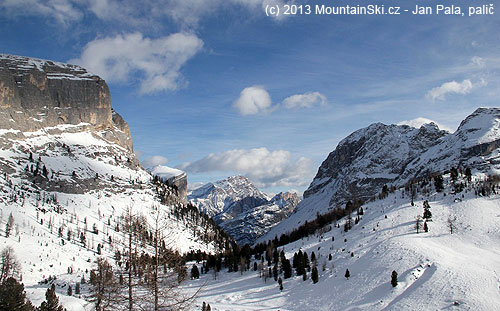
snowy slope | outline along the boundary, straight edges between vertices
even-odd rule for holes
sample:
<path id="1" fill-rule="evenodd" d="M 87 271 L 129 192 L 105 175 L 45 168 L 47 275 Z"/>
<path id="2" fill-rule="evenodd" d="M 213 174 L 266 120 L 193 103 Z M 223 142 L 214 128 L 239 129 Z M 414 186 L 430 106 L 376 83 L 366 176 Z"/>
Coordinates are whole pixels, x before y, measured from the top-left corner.
<path id="1" fill-rule="evenodd" d="M 203 300 L 211 304 L 212 310 L 417 310 L 500 310 L 500 198 L 497 194 L 490 197 L 477 197 L 470 188 L 460 195 L 432 193 L 428 196 L 420 196 L 413 207 L 400 189 L 386 199 L 372 202 L 363 206 L 365 211 L 359 223 L 346 233 L 343 229 L 343 220 L 339 221 L 340 227 L 323 234 L 314 235 L 281 247 L 289 258 L 300 249 L 310 255 L 313 250 L 318 257 L 319 283 L 313 284 L 310 277 L 305 281 L 296 276 L 284 280 L 284 289 L 281 293 L 277 283 L 269 278 L 266 284 L 257 272 L 249 271 L 242 273 L 221 273 L 218 280 L 214 282 L 212 275 L 202 275 L 202 279 L 190 282 L 191 288 L 207 282 L 198 301 L 199 306 Z M 429 232 L 417 234 L 414 228 L 416 215 L 422 215 L 423 199 L 428 199 L 431 207 L 433 221 L 429 223 Z M 390 283 L 391 273 L 394 269 L 399 274 L 397 287 L 393 288 Z M 448 226 L 448 219 L 454 219 L 455 232 L 451 235 Z M 344 276 L 346 269 L 350 270 L 351 276 L 348 280 Z M 333 254 L 333 259 L 329 262 L 328 254 Z"/>
<path id="2" fill-rule="evenodd" d="M 0 226 L 2 233 L 0 237 L 0 250 L 7 246 L 12 246 L 21 263 L 23 280 L 29 295 L 35 302 L 43 298 L 46 287 L 36 285 L 40 281 L 54 275 L 61 279 L 59 292 L 64 294 L 68 284 L 74 285 L 84 275 L 89 280 L 88 272 L 97 258 L 99 243 L 103 257 L 112 258 L 117 250 L 123 251 L 124 235 L 115 229 L 127 207 L 132 207 L 134 213 L 142 214 L 153 224 L 154 209 L 159 209 L 166 224 L 167 244 L 181 252 L 196 250 L 214 252 L 217 246 L 210 237 L 203 239 L 201 233 L 208 229 L 187 217 L 182 220 L 173 217 L 176 206 L 162 204 L 150 174 L 137 164 L 135 157 L 123 147 L 105 140 L 98 132 L 90 131 L 86 124 L 78 125 L 63 125 L 32 132 L 3 131 L 0 136 L 0 166 L 3 172 L 0 176 Z M 14 226 L 8 238 L 4 232 L 10 213 L 14 217 Z M 82 232 L 86 237 L 86 246 L 82 244 L 79 237 Z M 40 170 L 36 176 L 30 171 L 38 165 Z M 41 175 L 43 166 L 47 168 L 47 177 Z M 67 274 L 70 266 L 75 271 L 72 275 Z M 77 305 L 86 304 L 76 300 Z"/>

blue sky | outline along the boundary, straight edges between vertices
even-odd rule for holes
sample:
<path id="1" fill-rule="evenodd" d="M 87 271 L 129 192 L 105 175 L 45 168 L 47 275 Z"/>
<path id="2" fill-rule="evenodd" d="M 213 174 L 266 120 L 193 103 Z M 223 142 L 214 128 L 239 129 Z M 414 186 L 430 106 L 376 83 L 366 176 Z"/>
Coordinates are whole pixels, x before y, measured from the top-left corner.
<path id="1" fill-rule="evenodd" d="M 291 189 L 302 191 L 309 185 L 319 166 L 340 140 L 355 130 L 376 122 L 391 124 L 423 118 L 434 120 L 444 128 L 455 130 L 461 120 L 479 106 L 499 106 L 500 93 L 500 15 L 467 16 L 467 5 L 481 5 L 483 1 L 453 1 L 462 5 L 466 16 L 423 15 L 379 16 L 326 16 L 314 15 L 273 18 L 265 16 L 264 7 L 268 4 L 282 5 L 293 1 L 276 0 L 170 0 L 137 2 L 129 0 L 0 0 L 1 52 L 80 64 L 106 79 L 111 90 L 112 106 L 129 122 L 136 152 L 145 164 L 160 163 L 186 170 L 191 184 L 212 181 L 236 174 L 245 175 L 266 191 L 274 192 Z M 295 0 L 294 4 L 324 5 L 371 4 L 397 5 L 410 10 L 417 4 L 436 5 L 440 1 L 365 1 Z"/>

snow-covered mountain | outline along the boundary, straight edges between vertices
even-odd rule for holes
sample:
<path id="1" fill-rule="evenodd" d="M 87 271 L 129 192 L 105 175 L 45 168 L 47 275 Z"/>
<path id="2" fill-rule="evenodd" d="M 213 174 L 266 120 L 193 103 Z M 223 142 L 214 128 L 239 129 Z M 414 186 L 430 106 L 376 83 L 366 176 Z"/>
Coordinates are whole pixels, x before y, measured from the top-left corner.
<path id="1" fill-rule="evenodd" d="M 299 201 L 298 196 L 294 193 L 280 193 L 271 198 L 266 194 L 262 192 L 245 177 L 241 176 L 233 176 L 214 183 L 209 183 L 193 191 L 188 197 L 189 201 L 197 207 L 202 212 L 210 216 L 231 236 L 241 245 L 247 244 L 253 244 L 257 238 L 268 231 L 268 230 L 287 217 L 294 211 Z"/>
<path id="2" fill-rule="evenodd" d="M 157 214 L 167 233 L 166 245 L 182 253 L 199 250 L 211 253 L 225 248 L 227 236 L 208 218 L 185 205 L 175 189 L 153 179 L 152 175 L 142 168 L 132 150 L 132 141 L 127 123 L 112 109 L 109 91 L 105 81 L 80 67 L 18 56 L 0 55 L 0 62 L 0 202 L 0 249 L 10 245 L 21 262 L 23 281 L 32 300 L 36 302 L 43 297 L 45 289 L 36 287 L 37 282 L 54 275 L 63 277 L 64 286 L 78 282 L 83 275 L 88 281 L 90 269 L 99 254 L 110 258 L 123 249 L 125 242 L 124 234 L 120 229 L 125 210 L 131 210 L 133 214 L 143 216 L 146 222 L 152 225 Z M 78 298 L 66 297 L 65 306 L 82 303 Z M 74 305 L 69 310 L 82 309 Z"/>
<path id="3" fill-rule="evenodd" d="M 498 173 L 500 169 L 499 155 L 500 139 L 500 108 L 479 108 L 462 122 L 456 132 L 450 133 L 441 130 L 433 123 L 425 124 L 418 129 L 405 125 L 387 125 L 376 123 L 353 133 L 339 143 L 335 150 L 331 152 L 319 168 L 317 174 L 304 194 L 304 198 L 297 207 L 297 212 L 271 230 L 263 239 L 271 239 L 277 234 L 291 230 L 307 220 L 315 218 L 318 213 L 324 213 L 336 207 L 343 207 L 348 200 L 370 200 L 379 193 L 384 185 L 397 187 L 404 185 L 413 178 L 437 172 L 443 172 L 453 167 L 470 168 L 473 173 L 486 175 Z"/>

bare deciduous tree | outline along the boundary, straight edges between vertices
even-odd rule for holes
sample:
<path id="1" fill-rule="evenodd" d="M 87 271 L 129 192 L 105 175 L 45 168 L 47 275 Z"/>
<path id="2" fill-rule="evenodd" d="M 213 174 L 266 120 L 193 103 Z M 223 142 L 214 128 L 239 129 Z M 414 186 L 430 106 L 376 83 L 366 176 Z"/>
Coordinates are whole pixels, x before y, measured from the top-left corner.
<path id="1" fill-rule="evenodd" d="M 98 258 L 96 263 L 97 265 L 96 269 L 91 271 L 90 282 L 92 286 L 91 291 L 91 301 L 95 303 L 96 311 L 101 311 L 112 310 L 121 304 L 123 300 L 120 294 L 120 285 L 115 275 L 114 274 L 112 266 L 103 258 Z"/>
<path id="2" fill-rule="evenodd" d="M 7 245 L 0 254 L 0 261 L 1 259 L 0 266 L 1 264 L 0 271 L 0 284 L 2 284 L 7 278 L 12 277 L 16 279 L 19 279 L 21 269 L 20 264 L 17 259 L 14 252 L 13 248 Z"/>
<path id="3" fill-rule="evenodd" d="M 447 221 L 449 230 L 450 230 L 450 234 L 453 234 L 453 232 L 456 228 L 454 223 L 455 223 L 456 218 L 455 217 L 453 218 L 449 217 Z"/>

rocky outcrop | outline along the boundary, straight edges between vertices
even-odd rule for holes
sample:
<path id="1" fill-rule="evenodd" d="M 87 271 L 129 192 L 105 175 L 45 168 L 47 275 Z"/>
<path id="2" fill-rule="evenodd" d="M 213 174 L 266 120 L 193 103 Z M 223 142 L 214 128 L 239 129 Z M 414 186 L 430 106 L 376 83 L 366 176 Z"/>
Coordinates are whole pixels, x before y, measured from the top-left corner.
<path id="1" fill-rule="evenodd" d="M 235 217 L 221 223 L 220 226 L 232 237 L 241 245 L 247 244 L 251 245 L 255 244 L 256 240 L 291 215 L 295 210 L 300 200 L 299 199 L 296 193 L 285 192 L 287 193 L 280 193 L 275 196 L 265 204 L 256 206 L 243 212 Z"/>
<path id="2" fill-rule="evenodd" d="M 281 193 L 271 198 L 257 189 L 246 177 L 240 176 L 233 176 L 226 179 L 212 183 L 207 184 L 193 191 L 188 197 L 190 202 L 199 208 L 200 211 L 210 216 L 232 237 L 241 245 L 248 244 L 252 245 L 256 239 L 267 232 L 294 212 L 299 200 L 297 194 L 293 193 Z"/>
<path id="3" fill-rule="evenodd" d="M 160 165 L 147 169 L 151 174 L 167 185 L 174 188 L 178 197 L 180 198 L 182 202 L 187 202 L 187 174 L 180 170 L 166 166 Z"/>
<path id="4" fill-rule="evenodd" d="M 110 92 L 105 81 L 99 77 L 88 72 L 82 67 L 50 61 L 18 56 L 0 54 L 0 128 L 18 130 L 22 132 L 32 132 L 44 128 L 65 124 L 79 125 L 84 124 L 97 131 L 104 131 L 103 136 L 108 140 L 117 143 L 129 151 L 133 149 L 129 128 L 126 122 L 115 112 L 111 108 Z"/>
<path id="5" fill-rule="evenodd" d="M 430 148 L 440 143 L 441 139 L 447 135 L 447 131 L 442 131 L 433 123 L 424 125 L 419 129 L 413 128 L 406 125 L 385 125 L 381 123 L 377 123 L 355 132 L 340 142 L 335 150 L 328 155 L 327 159 L 323 162 L 310 186 L 304 193 L 304 199 L 326 190 L 330 195 L 328 205 L 333 206 L 344 203 L 348 200 L 357 199 L 366 200 L 378 193 L 384 184 L 390 184 L 399 179 L 409 164 Z"/>

